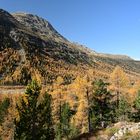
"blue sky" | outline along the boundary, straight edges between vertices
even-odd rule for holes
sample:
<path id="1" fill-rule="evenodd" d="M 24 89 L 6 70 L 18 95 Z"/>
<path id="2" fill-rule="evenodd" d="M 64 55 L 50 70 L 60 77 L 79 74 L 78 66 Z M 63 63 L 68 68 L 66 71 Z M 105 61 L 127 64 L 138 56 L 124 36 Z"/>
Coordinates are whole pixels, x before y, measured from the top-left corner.
<path id="1" fill-rule="evenodd" d="M 0 7 L 10 12 L 22 11 L 35 14 L 40 16 L 48 20 L 56 29 L 59 32 L 65 37 L 71 41 L 80 43 L 98 52 L 110 53 L 117 54 L 125 54 L 140 60 L 140 0 L 0 0 Z"/>

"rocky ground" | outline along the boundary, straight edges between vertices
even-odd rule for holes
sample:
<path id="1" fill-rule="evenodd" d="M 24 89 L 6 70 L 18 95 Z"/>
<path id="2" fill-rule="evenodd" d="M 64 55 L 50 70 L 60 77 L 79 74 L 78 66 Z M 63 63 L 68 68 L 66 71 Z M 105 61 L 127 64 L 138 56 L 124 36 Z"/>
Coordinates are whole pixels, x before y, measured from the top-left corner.
<path id="1" fill-rule="evenodd" d="M 140 140 L 140 123 L 133 123 L 123 122 L 119 122 L 103 130 L 101 130 L 93 134 L 87 133 L 88 134 L 83 134 L 78 137 L 72 140 Z"/>

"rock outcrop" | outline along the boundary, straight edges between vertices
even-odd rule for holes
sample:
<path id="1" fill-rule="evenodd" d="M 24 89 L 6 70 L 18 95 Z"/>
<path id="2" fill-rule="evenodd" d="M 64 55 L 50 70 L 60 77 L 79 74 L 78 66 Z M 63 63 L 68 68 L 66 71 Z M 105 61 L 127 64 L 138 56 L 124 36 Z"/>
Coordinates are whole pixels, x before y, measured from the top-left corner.
<path id="1" fill-rule="evenodd" d="M 135 123 L 131 124 L 127 124 L 121 127 L 110 139 L 111 140 L 120 140 L 125 134 L 131 132 L 129 133 L 134 132 L 140 132 L 140 123 Z"/>

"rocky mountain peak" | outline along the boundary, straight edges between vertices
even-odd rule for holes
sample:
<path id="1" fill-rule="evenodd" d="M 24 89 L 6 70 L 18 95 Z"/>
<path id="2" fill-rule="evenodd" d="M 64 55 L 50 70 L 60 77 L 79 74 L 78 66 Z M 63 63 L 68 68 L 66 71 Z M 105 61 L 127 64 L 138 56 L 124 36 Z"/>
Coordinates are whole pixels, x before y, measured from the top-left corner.
<path id="1" fill-rule="evenodd" d="M 37 33 L 43 37 L 47 37 L 48 39 L 48 37 L 52 39 L 53 37 L 53 39 L 57 39 L 61 40 L 66 41 L 66 39 L 56 31 L 48 21 L 36 15 L 34 15 L 26 13 L 23 13 L 19 12 L 21 13 L 16 13 L 12 14 L 15 18 L 17 20 L 22 24 L 27 27 L 31 29 L 32 31 Z"/>

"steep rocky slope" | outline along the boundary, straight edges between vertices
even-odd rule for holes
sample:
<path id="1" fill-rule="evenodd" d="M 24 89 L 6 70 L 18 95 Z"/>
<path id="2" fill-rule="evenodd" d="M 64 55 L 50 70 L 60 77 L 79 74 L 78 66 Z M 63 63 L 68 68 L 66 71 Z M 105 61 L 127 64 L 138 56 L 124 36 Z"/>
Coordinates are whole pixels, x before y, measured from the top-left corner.
<path id="1" fill-rule="evenodd" d="M 70 42 L 64 37 L 55 30 L 49 22 L 35 15 L 23 13 L 10 14 L 4 10 L 0 9 L 0 68 L 0 80 L 1 84 L 26 84 L 30 79 L 35 77 L 39 80 L 44 84 L 48 82 L 52 82 L 57 76 L 62 76 L 66 82 L 71 82 L 69 81 L 78 75 L 84 75 L 88 69 L 93 69 L 98 72 L 98 76 L 103 76 L 101 77 L 107 78 L 109 74 L 117 64 L 124 68 L 127 73 L 131 76 L 135 78 L 140 75 L 139 68 L 140 70 L 140 62 L 134 60 L 126 56 L 116 55 L 101 54 L 91 50 L 81 45 L 75 44 Z"/>

